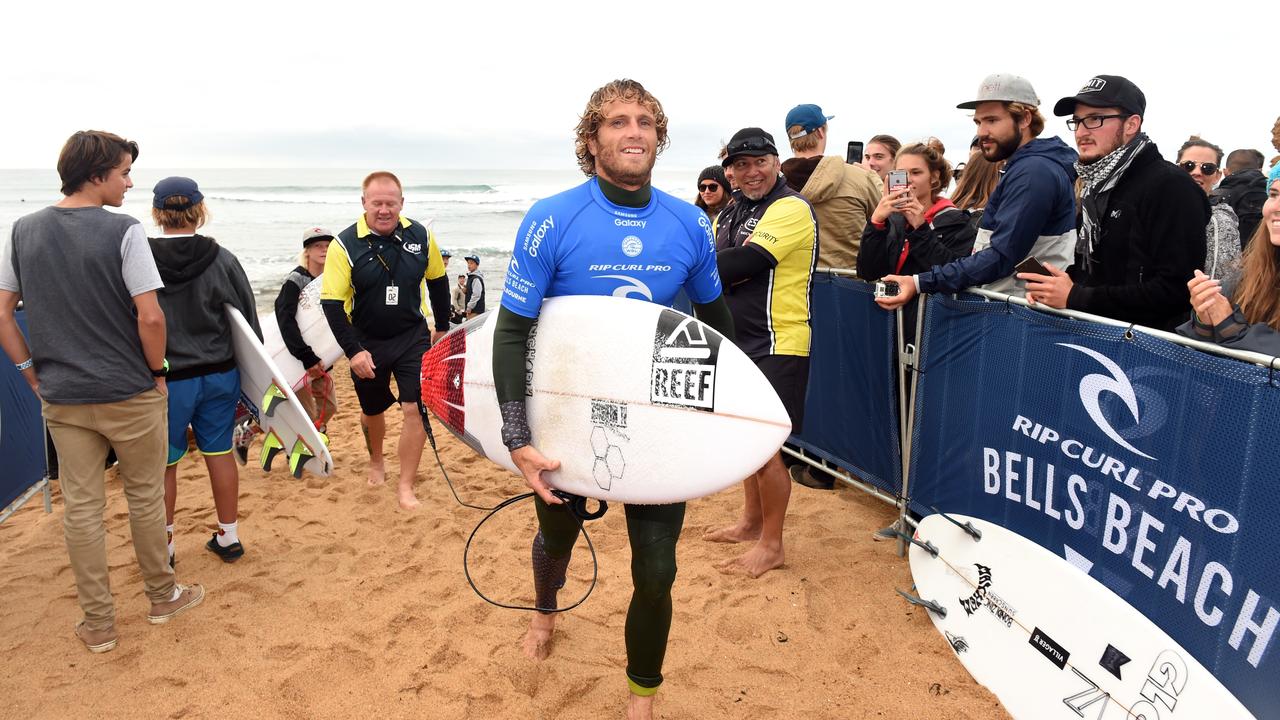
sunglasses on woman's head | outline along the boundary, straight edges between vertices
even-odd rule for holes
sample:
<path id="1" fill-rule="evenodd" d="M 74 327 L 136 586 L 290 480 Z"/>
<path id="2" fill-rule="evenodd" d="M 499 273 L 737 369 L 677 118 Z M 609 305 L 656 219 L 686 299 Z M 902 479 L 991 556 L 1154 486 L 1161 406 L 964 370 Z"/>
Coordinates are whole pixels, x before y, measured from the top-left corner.
<path id="1" fill-rule="evenodd" d="M 1189 173 L 1193 171 L 1198 164 L 1203 175 L 1211 175 L 1216 173 L 1219 168 L 1218 164 L 1210 162 L 1197 163 L 1189 160 L 1178 163 L 1177 165 Z"/>
<path id="2" fill-rule="evenodd" d="M 715 183 L 708 183 L 704 184 L 699 184 L 698 189 L 699 193 L 706 192 L 713 192 L 718 190 L 720 186 Z"/>

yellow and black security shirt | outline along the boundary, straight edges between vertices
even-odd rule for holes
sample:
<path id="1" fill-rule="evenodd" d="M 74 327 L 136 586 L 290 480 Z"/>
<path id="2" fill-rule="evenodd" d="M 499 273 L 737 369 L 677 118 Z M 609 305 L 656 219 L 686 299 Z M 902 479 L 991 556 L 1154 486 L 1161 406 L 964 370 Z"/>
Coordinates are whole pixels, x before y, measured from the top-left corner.
<path id="1" fill-rule="evenodd" d="M 751 358 L 756 359 L 769 355 L 809 356 L 810 350 L 810 285 L 816 254 L 817 221 L 810 204 L 779 177 L 771 191 L 758 201 L 749 200 L 739 191 L 734 192 L 734 202 L 719 215 L 713 228 L 717 251 L 748 246 L 763 254 L 768 268 L 734 284 L 723 276 L 725 297 L 732 312 L 737 345 Z"/>
<path id="2" fill-rule="evenodd" d="M 423 326 L 425 319 L 423 304 L 423 283 L 445 278 L 446 271 L 433 233 L 418 222 L 402 217 L 395 233 L 388 237 L 377 235 L 369 227 L 362 214 L 356 223 L 342 231 L 329 249 L 322 281 L 321 301 L 342 301 L 349 320 L 361 336 L 382 339 L 395 337 Z M 448 314 L 435 310 L 438 330 L 442 319 L 447 330 Z M 435 309 L 434 291 L 431 305 Z M 444 293 L 447 308 L 447 287 Z"/>

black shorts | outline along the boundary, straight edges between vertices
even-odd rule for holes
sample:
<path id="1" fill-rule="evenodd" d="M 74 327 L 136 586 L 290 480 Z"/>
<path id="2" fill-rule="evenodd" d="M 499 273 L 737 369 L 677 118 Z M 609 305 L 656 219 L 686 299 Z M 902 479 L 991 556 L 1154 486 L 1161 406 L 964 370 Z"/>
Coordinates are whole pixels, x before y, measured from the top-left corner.
<path id="1" fill-rule="evenodd" d="M 793 434 L 798 434 L 802 432 L 809 368 L 809 357 L 789 355 L 768 355 L 753 360 L 772 385 L 790 416 Z"/>
<path id="2" fill-rule="evenodd" d="M 380 415 L 397 402 L 406 403 L 417 403 L 421 396 L 420 374 L 423 354 L 430 348 L 430 334 L 424 323 L 420 329 L 416 329 L 397 337 L 382 339 L 367 337 L 362 339 L 363 347 L 371 353 L 375 367 L 375 375 L 372 379 L 361 378 L 352 373 L 353 382 L 362 413 L 366 415 Z M 399 397 L 391 394 L 390 381 L 393 375 L 396 381 Z"/>

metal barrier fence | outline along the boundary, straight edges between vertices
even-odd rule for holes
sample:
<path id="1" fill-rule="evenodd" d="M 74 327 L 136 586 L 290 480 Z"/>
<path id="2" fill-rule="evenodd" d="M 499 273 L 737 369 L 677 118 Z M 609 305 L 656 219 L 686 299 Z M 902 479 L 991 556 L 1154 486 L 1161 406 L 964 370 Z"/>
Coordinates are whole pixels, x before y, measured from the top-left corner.
<path id="1" fill-rule="evenodd" d="M 1280 667 L 1270 643 L 1280 625 L 1280 572 L 1268 558 L 1280 498 L 1274 487 L 1280 468 L 1280 446 L 1271 437 L 1280 424 L 1280 362 L 1274 357 L 1227 349 L 1175 335 L 1074 312 L 1033 308 L 1020 298 L 978 291 L 972 296 L 921 299 L 916 338 L 894 357 L 892 343 L 876 331 L 860 339 L 866 344 L 886 343 L 888 353 L 867 349 L 857 357 L 899 367 L 898 402 L 860 410 L 879 414 L 834 416 L 858 381 L 814 375 L 809 398 L 821 412 L 806 415 L 805 434 L 794 440 L 810 462 L 850 481 L 871 475 L 861 463 L 873 444 L 859 430 L 864 425 L 909 427 L 896 447 L 880 449 L 897 457 L 902 483 L 897 488 L 864 482 L 855 484 L 900 507 L 900 520 L 911 525 L 911 513 L 958 512 L 1001 524 L 1055 552 L 1117 593 L 1168 633 L 1260 717 L 1280 705 L 1280 690 L 1272 681 Z M 827 316 L 857 306 L 889 316 L 874 304 L 865 283 L 842 279 L 830 282 L 839 298 L 815 291 L 813 366 L 830 364 L 824 357 L 845 347 L 820 336 L 834 330 Z M 813 425 L 839 427 L 858 452 L 834 451 L 809 431 Z M 885 369 L 854 367 L 849 371 L 883 379 Z"/>

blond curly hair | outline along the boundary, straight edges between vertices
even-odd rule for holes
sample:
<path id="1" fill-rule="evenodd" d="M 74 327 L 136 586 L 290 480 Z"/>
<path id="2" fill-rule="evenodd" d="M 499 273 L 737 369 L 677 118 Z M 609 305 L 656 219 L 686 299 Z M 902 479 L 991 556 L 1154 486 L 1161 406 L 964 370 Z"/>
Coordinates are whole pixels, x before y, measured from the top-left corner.
<path id="1" fill-rule="evenodd" d="M 591 96 L 576 128 L 575 152 L 580 168 L 586 176 L 596 175 L 596 158 L 589 148 L 588 142 L 595 137 L 604 118 L 603 107 L 612 101 L 637 102 L 654 115 L 657 138 L 656 154 L 660 154 L 669 145 L 668 130 L 668 119 L 659 101 L 638 82 L 630 79 L 617 79 L 599 88 Z"/>

